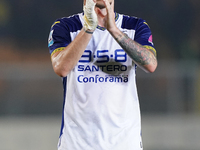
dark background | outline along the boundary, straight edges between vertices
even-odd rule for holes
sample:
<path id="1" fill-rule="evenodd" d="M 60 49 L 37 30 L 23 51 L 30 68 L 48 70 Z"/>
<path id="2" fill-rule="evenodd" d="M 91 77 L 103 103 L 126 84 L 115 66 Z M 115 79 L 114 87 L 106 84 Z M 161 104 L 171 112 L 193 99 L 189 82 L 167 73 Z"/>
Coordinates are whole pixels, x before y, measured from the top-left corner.
<path id="1" fill-rule="evenodd" d="M 56 149 L 60 128 L 63 97 L 62 80 L 54 72 L 51 65 L 50 55 L 47 45 L 50 28 L 54 21 L 59 18 L 82 12 L 82 0 L 0 0 L 0 150 L 20 150 L 24 149 L 35 150 L 51 150 Z M 149 150 L 199 150 L 200 128 L 200 63 L 199 59 L 200 55 L 200 0 L 115 0 L 115 11 L 120 13 L 139 17 L 145 19 L 151 28 L 158 58 L 158 69 L 152 74 L 147 74 L 138 68 L 137 75 L 137 82 L 142 118 L 142 124 L 144 149 Z"/>

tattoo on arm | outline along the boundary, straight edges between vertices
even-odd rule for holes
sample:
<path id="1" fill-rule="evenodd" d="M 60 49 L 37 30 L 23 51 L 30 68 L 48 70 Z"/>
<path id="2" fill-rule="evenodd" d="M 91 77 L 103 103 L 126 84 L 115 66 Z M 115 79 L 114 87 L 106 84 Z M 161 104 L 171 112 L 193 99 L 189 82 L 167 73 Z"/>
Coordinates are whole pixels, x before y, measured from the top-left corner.
<path id="1" fill-rule="evenodd" d="M 154 52 L 151 50 L 144 48 L 143 46 L 129 38 L 127 34 L 121 33 L 123 34 L 119 34 L 118 37 L 115 38 L 116 40 L 119 44 L 133 60 L 133 61 L 139 65 L 145 65 L 152 64 L 150 63 L 156 64 L 156 56 L 155 52 Z"/>

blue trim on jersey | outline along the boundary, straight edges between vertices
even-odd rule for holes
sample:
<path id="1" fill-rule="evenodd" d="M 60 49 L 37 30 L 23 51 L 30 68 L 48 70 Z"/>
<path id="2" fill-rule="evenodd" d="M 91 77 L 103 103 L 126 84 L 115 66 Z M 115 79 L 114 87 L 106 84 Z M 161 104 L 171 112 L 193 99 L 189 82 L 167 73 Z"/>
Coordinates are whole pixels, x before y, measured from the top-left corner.
<path id="1" fill-rule="evenodd" d="M 67 90 L 66 85 L 67 81 L 67 77 L 65 77 L 63 78 L 63 82 L 64 96 L 63 104 L 62 113 L 62 120 L 60 134 L 60 138 L 63 133 L 64 123 L 64 110 L 66 98 L 66 92 Z"/>
<path id="2" fill-rule="evenodd" d="M 79 17 L 79 15 L 73 15 L 75 16 L 71 16 L 67 18 L 66 17 L 62 18 L 64 24 L 68 26 L 66 27 L 68 27 L 70 32 L 75 32 L 82 29 L 82 27 L 83 27 Z"/>
<path id="3" fill-rule="evenodd" d="M 137 64 L 135 64 L 135 76 L 137 73 L 137 68 L 138 68 Z M 136 76 L 135 79 L 136 81 Z"/>
<path id="4" fill-rule="evenodd" d="M 132 30 L 130 29 L 135 30 L 136 29 L 137 21 L 138 23 L 138 18 L 134 17 L 125 16 L 124 14 L 121 28 L 126 29 Z"/>

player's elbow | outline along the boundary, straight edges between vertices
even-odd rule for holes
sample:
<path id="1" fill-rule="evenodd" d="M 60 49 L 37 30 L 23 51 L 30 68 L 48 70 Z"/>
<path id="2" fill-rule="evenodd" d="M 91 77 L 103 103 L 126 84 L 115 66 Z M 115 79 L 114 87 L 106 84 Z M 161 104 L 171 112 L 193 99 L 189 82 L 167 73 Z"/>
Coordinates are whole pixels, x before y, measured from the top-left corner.
<path id="1" fill-rule="evenodd" d="M 63 77 L 65 77 L 69 74 L 65 71 L 59 70 L 54 70 L 54 71 L 58 76 Z"/>
<path id="2" fill-rule="evenodd" d="M 149 65 L 145 66 L 145 70 L 147 73 L 151 73 L 155 72 L 155 71 L 157 67 L 157 61 Z"/>
<path id="3" fill-rule="evenodd" d="M 57 64 L 53 64 L 53 69 L 56 74 L 61 77 L 66 77 L 67 76 L 69 72 L 67 68 L 62 66 L 62 65 Z"/>
<path id="4" fill-rule="evenodd" d="M 147 70 L 147 73 L 151 73 L 155 72 L 156 68 L 154 67 L 150 68 Z"/>

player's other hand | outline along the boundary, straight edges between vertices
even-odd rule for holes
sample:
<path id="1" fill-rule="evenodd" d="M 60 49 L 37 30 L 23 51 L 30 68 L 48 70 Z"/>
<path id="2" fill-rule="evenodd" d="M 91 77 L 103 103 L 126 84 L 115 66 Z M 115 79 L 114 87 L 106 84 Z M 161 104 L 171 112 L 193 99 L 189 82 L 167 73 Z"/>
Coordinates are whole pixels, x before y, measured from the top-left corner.
<path id="1" fill-rule="evenodd" d="M 97 13 L 96 15 L 95 8 L 94 10 L 96 4 L 96 0 L 84 0 L 84 4 L 83 8 L 84 12 L 84 18 L 83 16 L 84 22 L 84 29 L 86 30 L 90 30 L 94 31 L 96 28 L 98 24 Z"/>
<path id="2" fill-rule="evenodd" d="M 106 0 L 102 0 L 103 4 L 104 4 L 105 8 L 102 9 L 98 8 L 97 9 L 97 14 L 103 18 L 104 22 L 104 27 L 109 31 L 115 30 L 116 26 L 115 21 L 114 4 L 114 0 L 112 1 Z"/>

